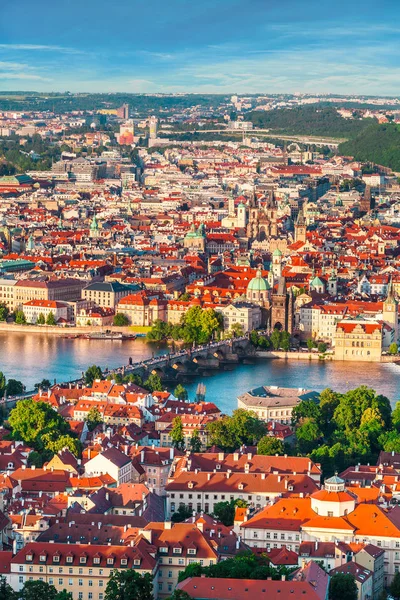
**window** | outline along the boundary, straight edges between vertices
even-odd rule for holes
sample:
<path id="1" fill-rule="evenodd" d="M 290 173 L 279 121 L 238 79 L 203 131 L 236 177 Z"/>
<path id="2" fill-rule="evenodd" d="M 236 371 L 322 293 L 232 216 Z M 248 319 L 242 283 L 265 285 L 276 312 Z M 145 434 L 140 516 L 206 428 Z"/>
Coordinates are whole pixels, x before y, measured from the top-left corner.
<path id="1" fill-rule="evenodd" d="M 53 558 L 53 562 L 55 563 L 59 563 L 60 559 L 60 556 L 58 555 L 54 555 Z"/>
<path id="2" fill-rule="evenodd" d="M 85 556 L 81 556 L 80 559 L 80 564 L 86 564 L 86 558 Z"/>
<path id="3" fill-rule="evenodd" d="M 73 585 L 73 580 L 74 579 L 70 578 L 68 580 L 68 585 L 71 586 Z"/>
<path id="4" fill-rule="evenodd" d="M 99 587 L 103 587 L 103 580 L 99 580 L 98 583 Z"/>
<path id="5" fill-rule="evenodd" d="M 83 568 L 79 568 L 79 574 L 82 575 L 83 573 Z"/>
<path id="6" fill-rule="evenodd" d="M 23 572 L 24 568 L 23 569 L 23 565 L 19 565 L 19 571 L 22 572 Z"/>
<path id="7" fill-rule="evenodd" d="M 100 558 L 98 557 L 94 557 L 93 562 L 95 564 L 100 564 Z"/>
<path id="8" fill-rule="evenodd" d="M 189 548 L 188 550 L 188 554 L 195 555 L 196 553 L 196 549 L 192 548 Z"/>
<path id="9" fill-rule="evenodd" d="M 63 579 L 61 578 L 58 579 L 58 583 L 61 587 L 63 584 Z"/>
<path id="10" fill-rule="evenodd" d="M 81 579 L 78 580 L 78 585 L 81 586 L 83 586 L 83 580 Z"/>
<path id="11" fill-rule="evenodd" d="M 19 576 L 19 583 L 22 584 L 24 583 L 24 580 L 23 576 Z"/>
<path id="12" fill-rule="evenodd" d="M 73 561 L 73 557 L 71 556 L 67 556 L 66 558 L 66 562 L 68 563 L 72 563 Z"/>
<path id="13" fill-rule="evenodd" d="M 172 571 L 168 571 L 168 578 L 172 578 Z"/>
<path id="14" fill-rule="evenodd" d="M 92 580 L 88 580 L 88 585 L 89 587 L 93 587 L 93 581 Z"/>

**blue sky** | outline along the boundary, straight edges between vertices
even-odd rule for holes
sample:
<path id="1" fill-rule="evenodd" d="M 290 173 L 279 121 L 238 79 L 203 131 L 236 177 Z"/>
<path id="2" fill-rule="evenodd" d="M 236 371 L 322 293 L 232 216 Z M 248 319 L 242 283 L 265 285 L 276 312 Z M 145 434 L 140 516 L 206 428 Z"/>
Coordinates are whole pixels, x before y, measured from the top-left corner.
<path id="1" fill-rule="evenodd" d="M 329 0 L 181 0 L 107 0 L 0 0 L 0 90 L 127 92 L 273 93 L 288 92 L 400 95 L 400 0 Z"/>

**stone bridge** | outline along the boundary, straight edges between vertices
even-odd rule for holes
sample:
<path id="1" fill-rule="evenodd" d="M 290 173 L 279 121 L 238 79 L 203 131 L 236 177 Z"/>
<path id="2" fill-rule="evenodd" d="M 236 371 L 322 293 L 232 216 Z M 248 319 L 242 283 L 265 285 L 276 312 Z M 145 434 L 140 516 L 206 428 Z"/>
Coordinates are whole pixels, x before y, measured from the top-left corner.
<path id="1" fill-rule="evenodd" d="M 161 355 L 112 370 L 115 373 L 127 374 L 131 373 L 140 375 L 144 380 L 151 374 L 156 374 L 164 381 L 171 381 L 212 370 L 217 370 L 229 364 L 236 364 L 243 358 L 255 356 L 255 350 L 246 336 L 217 342 L 212 342 L 208 344 Z"/>

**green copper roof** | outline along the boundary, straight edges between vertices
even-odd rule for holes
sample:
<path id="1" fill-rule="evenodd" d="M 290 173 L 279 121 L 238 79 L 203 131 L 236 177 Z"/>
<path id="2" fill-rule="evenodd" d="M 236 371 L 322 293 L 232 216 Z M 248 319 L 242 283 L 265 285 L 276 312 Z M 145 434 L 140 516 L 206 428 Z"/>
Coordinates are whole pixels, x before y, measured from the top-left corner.
<path id="1" fill-rule="evenodd" d="M 256 277 L 255 277 L 249 282 L 247 290 L 250 291 L 266 291 L 270 289 L 270 286 L 267 280 L 262 277 L 261 271 L 259 268 L 257 271 Z"/>
<path id="2" fill-rule="evenodd" d="M 273 256 L 282 256 L 282 253 L 277 247 L 273 253 Z"/>

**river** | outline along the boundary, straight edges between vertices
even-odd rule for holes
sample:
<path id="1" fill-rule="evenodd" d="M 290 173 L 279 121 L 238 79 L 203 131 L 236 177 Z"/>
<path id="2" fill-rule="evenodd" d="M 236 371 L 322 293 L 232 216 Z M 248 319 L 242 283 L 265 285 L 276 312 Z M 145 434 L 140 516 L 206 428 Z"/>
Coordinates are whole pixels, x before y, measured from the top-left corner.
<path id="1" fill-rule="evenodd" d="M 263 384 L 291 387 L 299 387 L 321 390 L 327 387 L 342 391 L 365 384 L 388 396 L 393 403 L 400 398 L 400 367 L 395 364 L 330 362 L 285 360 L 279 359 L 260 359 L 251 364 L 241 364 L 228 371 L 217 371 L 212 376 L 200 378 L 185 385 L 188 390 L 190 399 L 194 399 L 197 385 L 201 380 L 206 386 L 206 399 L 215 402 L 223 412 L 230 413 L 237 405 L 236 397 L 245 391 Z M 22 381 L 28 389 L 33 389 L 34 384 L 44 378 L 59 382 L 77 379 L 90 364 L 111 368 L 128 364 L 129 356 L 135 361 L 151 357 L 152 353 L 158 354 L 164 352 L 164 348 L 156 348 L 139 338 L 133 341 L 82 340 L 73 340 L 37 333 L 12 333 L 0 332 L 0 370 L 9 378 L 14 378 Z"/>

